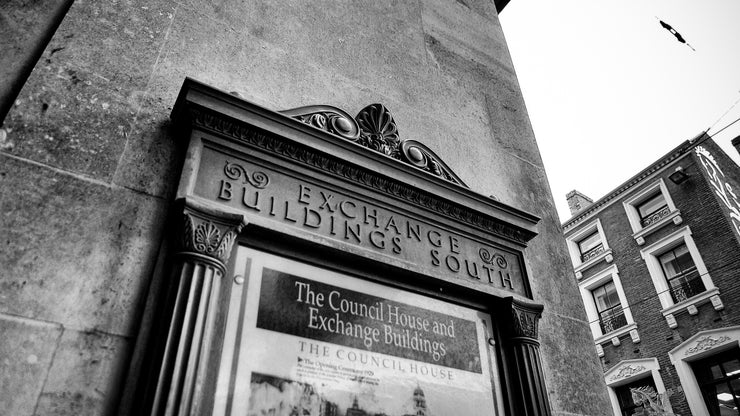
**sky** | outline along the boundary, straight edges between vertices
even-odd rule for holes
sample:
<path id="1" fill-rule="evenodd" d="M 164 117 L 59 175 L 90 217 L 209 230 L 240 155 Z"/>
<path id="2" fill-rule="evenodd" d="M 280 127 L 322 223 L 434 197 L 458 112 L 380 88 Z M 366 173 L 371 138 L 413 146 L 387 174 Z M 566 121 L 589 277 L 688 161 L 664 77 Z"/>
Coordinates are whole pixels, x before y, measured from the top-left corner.
<path id="1" fill-rule="evenodd" d="M 740 103 L 731 108 L 740 98 L 740 0 L 620 0 L 560 0 L 512 0 L 501 13 L 500 18 L 560 217 L 564 221 L 571 217 L 564 195 L 575 188 L 596 201 L 681 143 L 708 129 L 709 134 L 736 163 L 740 163 L 740 156 L 730 143 L 734 137 L 740 136 L 740 121 L 720 132 L 718 131 L 740 117 Z M 695 50 L 680 42 L 660 24 L 658 18 L 671 25 Z"/>

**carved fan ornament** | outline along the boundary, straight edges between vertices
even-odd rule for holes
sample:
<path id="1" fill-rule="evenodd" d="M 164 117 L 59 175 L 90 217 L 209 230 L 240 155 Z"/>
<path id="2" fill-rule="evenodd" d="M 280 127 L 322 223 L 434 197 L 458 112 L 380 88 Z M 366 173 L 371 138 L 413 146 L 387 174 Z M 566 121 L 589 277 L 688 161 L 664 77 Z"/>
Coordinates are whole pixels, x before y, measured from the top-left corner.
<path id="1" fill-rule="evenodd" d="M 399 136 L 397 126 L 389 110 L 381 104 L 373 104 L 362 109 L 354 119 L 347 113 L 335 107 L 322 105 L 301 107 L 280 112 L 314 127 L 328 132 L 428 172 L 456 184 L 467 187 L 457 175 L 430 149 L 418 141 L 412 140 L 401 140 Z"/>

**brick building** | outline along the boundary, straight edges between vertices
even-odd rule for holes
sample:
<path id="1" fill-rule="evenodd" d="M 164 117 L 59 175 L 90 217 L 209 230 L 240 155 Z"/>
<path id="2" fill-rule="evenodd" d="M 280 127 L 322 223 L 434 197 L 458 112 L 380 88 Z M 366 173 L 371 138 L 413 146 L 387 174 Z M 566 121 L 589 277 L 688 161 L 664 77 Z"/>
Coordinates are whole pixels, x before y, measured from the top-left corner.
<path id="1" fill-rule="evenodd" d="M 637 411 L 629 388 L 649 386 L 665 400 L 664 408 L 680 415 L 738 415 L 740 406 L 740 311 L 738 273 L 740 265 L 740 205 L 735 190 L 740 189 L 740 169 L 705 133 L 683 143 L 596 202 L 575 191 L 567 194 L 573 217 L 562 224 L 571 258 L 610 396 L 614 415 L 630 415 Z"/>

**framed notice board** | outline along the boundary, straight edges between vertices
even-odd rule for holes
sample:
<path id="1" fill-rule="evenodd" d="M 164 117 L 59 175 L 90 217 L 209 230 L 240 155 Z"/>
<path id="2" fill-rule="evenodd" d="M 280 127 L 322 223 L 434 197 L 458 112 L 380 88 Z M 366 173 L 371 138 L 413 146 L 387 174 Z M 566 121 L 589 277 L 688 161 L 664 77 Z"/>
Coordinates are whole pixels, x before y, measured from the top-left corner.
<path id="1" fill-rule="evenodd" d="M 483 312 L 241 246 L 236 251 L 236 268 L 241 284 L 232 287 L 214 405 L 214 415 L 299 415 L 314 416 L 337 415 L 432 415 L 439 416 L 504 414 L 496 361 L 491 344 L 491 317 Z"/>

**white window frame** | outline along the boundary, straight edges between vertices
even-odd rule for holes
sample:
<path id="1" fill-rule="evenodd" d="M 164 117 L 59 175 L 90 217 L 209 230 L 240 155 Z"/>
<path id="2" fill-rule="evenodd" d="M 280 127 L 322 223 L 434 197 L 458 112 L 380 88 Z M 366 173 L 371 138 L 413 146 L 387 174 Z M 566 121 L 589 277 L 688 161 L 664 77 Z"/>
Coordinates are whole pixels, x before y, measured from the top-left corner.
<path id="1" fill-rule="evenodd" d="M 577 279 L 581 279 L 583 271 L 591 267 L 604 259 L 610 264 L 613 260 L 612 251 L 609 247 L 599 218 L 584 226 L 572 234 L 566 237 L 566 241 L 569 251 L 575 274 Z M 604 250 L 604 252 L 593 258 L 585 262 L 581 260 L 581 253 L 579 243 L 595 231 L 598 231 Z"/>
<path id="2" fill-rule="evenodd" d="M 685 226 L 641 250 L 641 256 L 645 261 L 662 307 L 662 313 L 672 329 L 677 326 L 673 315 L 684 308 L 692 315 L 696 314 L 696 306 L 715 296 L 718 298 L 711 301 L 717 311 L 723 307 L 718 297 L 719 291 L 714 284 L 692 237 L 692 232 L 689 226 Z M 686 245 L 696 268 L 705 287 L 705 291 L 695 296 L 680 302 L 674 303 L 669 291 L 668 284 L 659 260 L 659 256 L 682 243 Z"/>
<path id="3" fill-rule="evenodd" d="M 623 360 L 606 372 L 604 376 L 607 387 L 614 416 L 621 416 L 622 413 L 616 393 L 616 388 L 644 378 L 652 377 L 658 394 L 662 394 L 666 393 L 666 389 L 659 371 L 660 367 L 657 358 L 639 359 Z M 668 410 L 672 412 L 669 400 L 668 403 Z"/>
<path id="4" fill-rule="evenodd" d="M 579 283 L 579 288 L 595 343 L 598 345 L 612 338 L 616 338 L 637 328 L 630 310 L 621 282 L 616 264 L 607 268 L 583 281 Z M 593 297 L 592 290 L 605 284 L 609 281 L 613 281 L 627 322 L 627 325 L 614 331 L 604 334 L 601 329 L 598 310 Z"/>
<path id="5" fill-rule="evenodd" d="M 701 391 L 691 366 L 691 362 L 725 351 L 731 348 L 740 346 L 740 326 L 729 327 L 698 332 L 670 351 L 668 355 L 677 372 L 692 414 L 696 416 L 709 416 Z"/>
<path id="6" fill-rule="evenodd" d="M 645 243 L 644 237 L 672 222 L 676 225 L 682 224 L 682 218 L 679 211 L 675 206 L 665 184 L 662 178 L 623 201 L 623 205 L 633 232 L 633 237 L 640 246 Z M 657 193 L 661 193 L 670 211 L 668 215 L 659 221 L 646 227 L 642 227 L 641 218 L 638 209 L 639 205 Z"/>

